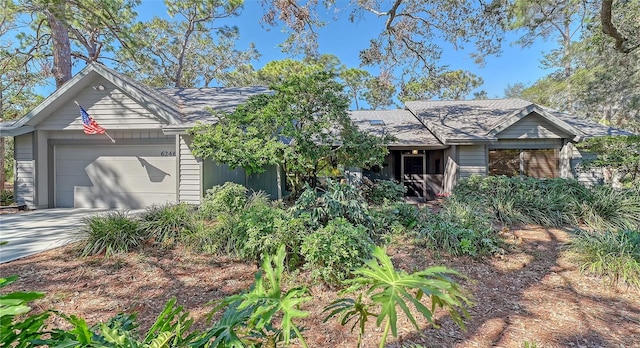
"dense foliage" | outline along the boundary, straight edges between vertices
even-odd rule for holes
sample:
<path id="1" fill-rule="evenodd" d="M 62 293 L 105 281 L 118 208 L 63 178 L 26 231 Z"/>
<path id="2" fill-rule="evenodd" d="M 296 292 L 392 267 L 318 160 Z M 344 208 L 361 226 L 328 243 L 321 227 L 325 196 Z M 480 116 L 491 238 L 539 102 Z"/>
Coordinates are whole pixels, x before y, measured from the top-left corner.
<path id="1" fill-rule="evenodd" d="M 621 183 L 628 185 L 640 185 L 640 136 L 610 136 L 606 137 L 596 137 L 587 139 L 576 146 L 580 149 L 596 156 L 593 159 L 587 158 L 583 161 L 582 165 L 587 168 L 594 167 L 612 171 L 611 178 L 607 182 L 614 185 Z"/>
<path id="2" fill-rule="evenodd" d="M 474 176 L 468 179 L 461 180 L 454 190 L 452 199 L 472 206 L 479 212 L 486 212 L 499 222 L 509 225 L 516 224 L 536 224 L 544 226 L 556 226 L 586 224 L 595 228 L 627 227 L 632 229 L 640 223 L 640 188 L 617 190 L 607 186 L 586 187 L 574 179 L 555 179 L 541 180 L 524 177 L 491 176 L 487 177 Z"/>
<path id="3" fill-rule="evenodd" d="M 573 254 L 573 258 L 580 263 L 581 270 L 587 272 L 603 276 L 611 280 L 612 284 L 627 284 L 640 289 L 640 230 L 623 230 L 618 232 L 609 230 L 602 232 L 591 232 L 581 231 L 572 242 L 569 247 Z"/>
<path id="4" fill-rule="evenodd" d="M 239 106 L 234 112 L 218 115 L 219 121 L 216 125 L 200 124 L 189 130 L 193 136 L 192 151 L 196 156 L 227 164 L 232 168 L 243 167 L 249 174 L 263 172 L 266 166 L 279 165 L 284 169 L 286 181 L 295 197 L 306 184 L 316 187 L 318 175 L 338 167 L 366 167 L 381 164 L 388 150 L 384 145 L 388 139 L 384 136 L 376 136 L 359 130 L 352 122 L 348 115 L 349 102 L 343 91 L 343 86 L 337 82 L 331 73 L 313 70 L 310 72 L 288 76 L 280 83 L 272 86 L 273 94 L 264 94 L 250 97 L 246 104 Z"/>

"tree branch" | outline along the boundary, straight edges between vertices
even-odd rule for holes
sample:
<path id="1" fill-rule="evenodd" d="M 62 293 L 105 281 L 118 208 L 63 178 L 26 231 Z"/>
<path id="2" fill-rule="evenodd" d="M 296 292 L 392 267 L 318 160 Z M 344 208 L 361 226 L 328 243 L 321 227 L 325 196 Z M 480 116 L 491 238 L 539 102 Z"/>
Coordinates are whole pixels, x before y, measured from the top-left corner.
<path id="1" fill-rule="evenodd" d="M 626 54 L 638 48 L 638 46 L 631 48 L 627 46 L 628 39 L 621 34 L 614 25 L 612 21 L 612 8 L 613 0 L 602 0 L 600 15 L 603 33 L 611 37 L 615 40 L 615 49 L 620 52 Z"/>

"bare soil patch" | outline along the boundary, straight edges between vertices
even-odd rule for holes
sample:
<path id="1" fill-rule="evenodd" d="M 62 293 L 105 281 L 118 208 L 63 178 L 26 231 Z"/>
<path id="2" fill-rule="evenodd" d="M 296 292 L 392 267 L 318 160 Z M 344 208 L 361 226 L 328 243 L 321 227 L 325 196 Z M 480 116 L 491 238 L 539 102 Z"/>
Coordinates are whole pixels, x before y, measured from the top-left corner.
<path id="1" fill-rule="evenodd" d="M 506 255 L 480 260 L 465 258 L 440 258 L 409 245 L 398 245 L 388 248 L 397 267 L 411 271 L 434 265 L 446 265 L 470 277 L 462 283 L 472 295 L 475 303 L 471 308 L 466 331 L 457 328 L 444 312 L 438 314 L 440 330 L 424 325 L 417 331 L 407 320 L 399 319 L 399 338 L 388 342 L 389 347 L 522 347 L 525 342 L 535 343 L 537 347 L 640 347 L 640 292 L 636 289 L 612 285 L 600 279 L 580 273 L 576 264 L 569 259 L 563 249 L 570 235 L 562 230 L 527 226 L 506 234 L 514 246 Z M 54 308 L 66 313 L 82 316 L 90 325 L 103 321 L 120 312 L 137 312 L 143 330 L 150 326 L 168 299 L 175 297 L 196 319 L 200 328 L 204 328 L 208 302 L 246 289 L 253 282 L 256 265 L 217 257 L 194 255 L 179 249 L 163 252 L 147 250 L 106 259 L 99 257 L 79 258 L 73 246 L 68 246 L 0 265 L 0 277 L 18 274 L 20 279 L 2 291 L 28 290 L 46 292 L 46 297 L 36 303 L 35 310 Z M 333 320 L 323 324 L 322 308 L 338 297 L 337 290 L 314 284 L 310 289 L 315 299 L 305 308 L 312 314 L 301 323 L 307 329 L 304 333 L 310 347 L 356 347 L 357 333 Z M 364 347 L 375 347 L 383 332 L 372 324 L 364 341 Z M 305 272 L 289 277 L 289 282 L 309 281 Z M 59 320 L 51 325 L 63 325 Z"/>

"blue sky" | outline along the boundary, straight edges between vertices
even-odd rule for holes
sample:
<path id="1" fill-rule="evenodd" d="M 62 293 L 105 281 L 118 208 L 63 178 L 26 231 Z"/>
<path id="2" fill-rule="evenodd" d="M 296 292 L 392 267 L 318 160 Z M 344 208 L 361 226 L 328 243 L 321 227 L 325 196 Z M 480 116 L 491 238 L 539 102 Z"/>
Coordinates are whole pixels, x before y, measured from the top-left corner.
<path id="1" fill-rule="evenodd" d="M 505 42 L 502 55 L 486 57 L 486 64 L 482 67 L 475 64 L 468 51 L 445 50 L 441 61 L 441 65 L 448 65 L 450 69 L 462 69 L 467 70 L 483 78 L 484 84 L 480 89 L 484 89 L 490 98 L 500 98 L 508 84 L 522 83 L 530 84 L 551 71 L 541 69 L 539 61 L 545 51 L 549 51 L 555 46 L 554 42 L 537 42 L 529 48 L 525 49 L 511 45 L 519 36 L 511 33 Z M 347 67 L 359 67 L 358 51 L 368 46 L 369 40 L 378 34 L 384 22 L 373 16 L 364 21 L 352 23 L 347 20 L 348 13 L 338 14 L 338 21 L 331 21 L 332 13 L 325 13 L 329 25 L 319 30 L 319 51 L 336 55 Z M 259 61 L 253 63 L 257 70 L 269 61 L 287 58 L 287 55 L 282 53 L 278 46 L 287 36 L 280 27 L 261 26 L 260 21 L 264 11 L 259 0 L 245 0 L 245 5 L 241 15 L 230 20 L 229 23 L 239 27 L 240 33 L 239 49 L 246 49 L 250 41 L 255 43 L 257 49 L 262 55 Z M 166 17 L 166 8 L 162 0 L 143 0 L 137 10 L 140 19 L 147 19 L 156 16 Z"/>
<path id="2" fill-rule="evenodd" d="M 524 49 L 511 44 L 519 37 L 514 33 L 508 36 L 503 45 L 503 53 L 499 56 L 488 56 L 483 67 L 475 64 L 468 51 L 445 49 L 440 63 L 454 70 L 460 69 L 467 70 L 484 79 L 484 85 L 477 90 L 485 90 L 489 98 L 502 98 L 507 85 L 521 82 L 529 85 L 551 71 L 542 69 L 540 63 L 543 53 L 552 50 L 556 44 L 552 42 L 537 41 L 529 48 Z M 372 15 L 365 19 L 353 24 L 347 20 L 348 13 L 340 13 L 337 21 L 332 20 L 334 13 L 323 13 L 328 25 L 319 29 L 319 52 L 336 55 L 342 63 L 349 67 L 360 67 L 358 54 L 360 50 L 367 47 L 370 39 L 378 35 L 385 21 Z M 253 62 L 254 68 L 259 69 L 269 61 L 287 58 L 293 58 L 282 52 L 279 46 L 287 37 L 283 27 L 263 26 L 260 22 L 264 12 L 259 0 L 245 0 L 245 5 L 241 15 L 220 23 L 238 26 L 241 35 L 236 48 L 243 50 L 249 47 L 251 41 L 262 55 L 258 61 Z M 168 17 L 163 0 L 142 0 L 141 5 L 136 8 L 139 20 L 147 20 L 154 16 Z M 56 89 L 52 81 L 38 90 L 44 95 L 48 95 Z M 81 69 L 84 65 L 74 66 L 74 73 Z M 336 0 L 337 5 L 348 0 Z M 364 67 L 376 75 L 376 70 Z"/>

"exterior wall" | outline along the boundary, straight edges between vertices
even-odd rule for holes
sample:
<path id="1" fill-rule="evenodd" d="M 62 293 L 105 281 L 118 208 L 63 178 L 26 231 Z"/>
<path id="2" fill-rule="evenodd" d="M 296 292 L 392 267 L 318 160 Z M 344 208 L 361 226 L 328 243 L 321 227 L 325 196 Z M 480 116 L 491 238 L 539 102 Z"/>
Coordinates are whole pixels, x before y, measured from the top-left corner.
<path id="1" fill-rule="evenodd" d="M 255 191 L 263 191 L 267 193 L 271 199 L 277 199 L 281 196 L 278 195 L 278 168 L 275 166 L 270 166 L 266 168 L 264 173 L 248 175 L 243 169 L 239 168 L 232 170 L 225 164 L 221 164 L 205 159 L 203 167 L 203 173 L 204 191 L 205 191 L 216 185 L 222 185 L 227 182 L 231 182 L 243 185 L 249 189 Z"/>
<path id="2" fill-rule="evenodd" d="M 581 170 L 578 168 L 581 162 L 586 159 L 593 159 L 595 155 L 587 153 L 581 153 L 573 143 L 568 143 L 566 146 L 567 157 L 569 158 L 570 168 L 570 176 L 576 179 L 583 184 L 590 186 L 602 183 L 604 180 L 604 176 L 602 170 L 597 168 L 593 168 L 588 170 Z"/>
<path id="3" fill-rule="evenodd" d="M 485 176 L 487 173 L 487 153 L 485 145 L 462 145 L 458 147 L 458 165 L 459 177 L 462 178 L 468 177 L 474 175 L 478 175 Z"/>
<path id="4" fill-rule="evenodd" d="M 101 126 L 107 129 L 112 137 L 115 130 L 148 129 L 160 129 L 162 124 L 156 116 L 133 100 L 107 81 L 101 77 L 96 77 L 89 85 L 95 87 L 104 85 L 104 90 L 96 89 L 89 87 L 74 97 L 82 106 Z M 83 125 L 78 108 L 74 103 L 70 102 L 55 110 L 36 126 L 40 130 L 83 130 Z"/>
<path id="5" fill-rule="evenodd" d="M 190 148 L 191 142 L 191 137 L 184 135 L 178 135 L 178 151 L 177 155 L 178 169 L 178 201 L 193 204 L 200 204 L 203 193 L 203 188 L 202 184 L 203 180 L 203 174 L 202 161 L 195 157 L 192 153 Z"/>
<path id="6" fill-rule="evenodd" d="M 499 139 L 503 138 L 510 139 L 556 139 L 567 138 L 570 136 L 559 129 L 550 122 L 536 113 L 532 113 L 504 130 L 497 135 Z"/>
<path id="7" fill-rule="evenodd" d="M 457 146 L 453 145 L 451 148 L 444 150 L 445 164 L 444 174 L 443 181 L 443 192 L 451 192 L 457 183 L 458 174 L 459 168 L 457 161 Z"/>
<path id="8" fill-rule="evenodd" d="M 36 186 L 35 173 L 34 146 L 34 137 L 33 132 L 15 137 L 14 148 L 15 169 L 14 178 L 14 191 L 17 204 L 25 204 L 31 208 L 35 207 L 35 184 Z"/>

